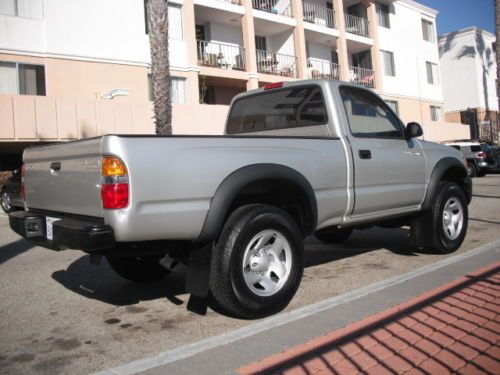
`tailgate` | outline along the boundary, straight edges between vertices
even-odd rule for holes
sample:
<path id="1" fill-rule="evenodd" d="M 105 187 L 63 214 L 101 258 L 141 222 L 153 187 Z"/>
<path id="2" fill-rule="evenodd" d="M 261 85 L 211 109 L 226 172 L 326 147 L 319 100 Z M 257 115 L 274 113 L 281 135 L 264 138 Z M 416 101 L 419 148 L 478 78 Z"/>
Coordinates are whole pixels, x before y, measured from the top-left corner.
<path id="1" fill-rule="evenodd" d="M 25 176 L 25 184 L 26 200 L 28 208 L 41 209 L 55 212 L 68 213 L 98 217 L 102 217 L 102 209 L 100 193 L 101 173 L 100 169 L 101 161 L 101 145 L 102 137 L 85 140 L 31 148 L 25 150 L 23 157 L 26 169 Z"/>

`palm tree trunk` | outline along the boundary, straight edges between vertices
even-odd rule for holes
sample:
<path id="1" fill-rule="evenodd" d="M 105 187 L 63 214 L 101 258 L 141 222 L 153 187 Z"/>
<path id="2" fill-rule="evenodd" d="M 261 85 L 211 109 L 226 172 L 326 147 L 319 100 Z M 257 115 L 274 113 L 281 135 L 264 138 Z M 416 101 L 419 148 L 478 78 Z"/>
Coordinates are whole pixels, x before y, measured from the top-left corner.
<path id="1" fill-rule="evenodd" d="M 154 106 L 154 113 L 156 129 L 156 134 L 161 135 L 172 135 L 172 108 L 170 90 L 169 50 L 168 39 L 168 8 L 166 0 L 147 0 L 147 6 L 151 55 L 151 71 L 153 88 Z"/>
<path id="2" fill-rule="evenodd" d="M 497 92 L 497 97 L 499 108 L 499 112 L 500 110 L 500 47 L 500 0 L 495 0 L 495 17 L 496 39 L 496 52 L 497 74 L 497 88 L 496 86 Z"/>

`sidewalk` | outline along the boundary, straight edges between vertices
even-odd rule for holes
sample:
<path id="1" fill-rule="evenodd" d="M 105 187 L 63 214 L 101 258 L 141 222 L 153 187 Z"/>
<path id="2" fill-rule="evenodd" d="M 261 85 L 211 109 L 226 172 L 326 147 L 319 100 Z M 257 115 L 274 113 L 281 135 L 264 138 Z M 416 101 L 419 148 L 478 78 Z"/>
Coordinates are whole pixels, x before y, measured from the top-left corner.
<path id="1" fill-rule="evenodd" d="M 358 373 L 371 374 L 444 374 L 449 373 L 472 374 L 500 374 L 500 261 L 487 267 L 467 275 L 399 305 L 316 339 L 237 370 L 240 375 L 267 374 L 354 374 Z"/>
<path id="2" fill-rule="evenodd" d="M 211 337 L 147 358 L 140 359 L 100 372 L 95 375 L 121 375 L 238 374 L 354 374 L 358 373 L 377 374 L 444 374 L 449 373 L 476 374 L 500 374 L 500 241 L 494 241 L 476 249 L 445 259 L 401 275 L 307 306 L 267 318 L 218 336 Z"/>

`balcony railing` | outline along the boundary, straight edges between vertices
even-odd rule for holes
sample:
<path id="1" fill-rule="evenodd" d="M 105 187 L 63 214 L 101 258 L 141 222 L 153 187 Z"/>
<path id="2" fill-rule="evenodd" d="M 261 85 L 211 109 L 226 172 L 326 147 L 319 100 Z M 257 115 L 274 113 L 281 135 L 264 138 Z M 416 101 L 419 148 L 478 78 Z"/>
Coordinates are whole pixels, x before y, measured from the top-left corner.
<path id="1" fill-rule="evenodd" d="M 347 32 L 362 36 L 369 36 L 369 24 L 367 19 L 359 17 L 354 16 L 349 14 L 345 14 L 345 24 L 346 30 Z"/>
<path id="2" fill-rule="evenodd" d="M 256 50 L 257 64 L 257 69 L 259 73 L 273 74 L 282 76 L 296 78 L 297 76 L 296 72 L 297 60 L 295 56 L 276 53 L 274 52 L 260 50 Z"/>
<path id="3" fill-rule="evenodd" d="M 313 58 L 307 58 L 308 74 L 308 78 L 313 79 L 326 79 L 339 80 L 340 76 L 340 65 L 322 60 L 317 59 Z"/>
<path id="4" fill-rule="evenodd" d="M 356 67 L 350 67 L 349 75 L 350 77 L 350 81 L 367 87 L 374 88 L 374 71 L 375 70 Z"/>
<path id="5" fill-rule="evenodd" d="M 303 1 L 303 17 L 304 21 L 313 23 L 318 25 L 323 26 L 330 28 L 335 28 L 335 14 L 333 10 L 314 3 Z"/>
<path id="6" fill-rule="evenodd" d="M 291 4 L 291 0 L 252 0 L 253 8 L 263 11 L 276 14 L 292 17 Z"/>
<path id="7" fill-rule="evenodd" d="M 241 0 L 216 0 L 219 1 L 231 4 L 237 5 L 241 5 Z"/>
<path id="8" fill-rule="evenodd" d="M 245 48 L 228 44 L 212 42 L 202 40 L 198 40 L 197 43 L 198 61 L 200 65 L 212 66 L 227 69 L 232 69 L 245 70 L 246 66 L 245 61 Z"/>

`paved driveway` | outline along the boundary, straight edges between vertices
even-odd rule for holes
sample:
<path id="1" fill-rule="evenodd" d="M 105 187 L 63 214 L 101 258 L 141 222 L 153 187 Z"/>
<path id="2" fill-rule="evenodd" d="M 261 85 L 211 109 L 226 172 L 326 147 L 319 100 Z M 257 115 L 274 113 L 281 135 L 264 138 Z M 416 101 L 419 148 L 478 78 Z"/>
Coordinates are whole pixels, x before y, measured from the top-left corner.
<path id="1" fill-rule="evenodd" d="M 225 317 L 211 310 L 203 317 L 187 311 L 186 304 L 188 297 L 183 290 L 183 270 L 178 270 L 163 282 L 144 286 L 131 284 L 115 276 L 105 261 L 99 266 L 90 265 L 88 256 L 78 251 L 54 252 L 33 246 L 10 231 L 6 217 L 0 217 L 0 373 L 5 374 L 23 373 L 58 374 L 83 374 L 111 367 L 243 326 L 250 322 Z M 406 229 L 372 229 L 356 232 L 343 246 L 326 246 L 311 238 L 307 242 L 306 251 L 307 267 L 299 292 L 287 310 L 304 306 L 394 276 L 447 257 L 414 252 Z M 470 209 L 469 232 L 460 253 L 500 238 L 500 175 L 489 175 L 474 180 L 474 197 Z"/>

